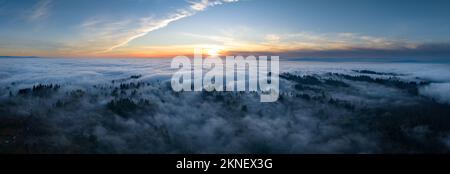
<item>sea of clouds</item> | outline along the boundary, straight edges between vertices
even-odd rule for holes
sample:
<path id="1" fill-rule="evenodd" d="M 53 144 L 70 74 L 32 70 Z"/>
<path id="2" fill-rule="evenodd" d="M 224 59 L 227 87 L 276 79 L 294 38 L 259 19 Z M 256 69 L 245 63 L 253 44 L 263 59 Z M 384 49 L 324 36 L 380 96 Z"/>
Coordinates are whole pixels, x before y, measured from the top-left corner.
<path id="1" fill-rule="evenodd" d="M 450 123 L 448 108 L 450 101 L 450 64 L 422 63 L 318 62 L 280 61 L 280 71 L 294 75 L 294 79 L 282 78 L 280 84 L 281 98 L 275 103 L 260 103 L 258 93 L 173 92 L 168 81 L 175 70 L 170 70 L 170 59 L 40 59 L 0 59 L 0 130 L 0 152 L 33 153 L 395 153 L 448 152 L 450 148 L 450 134 L 444 124 Z M 340 75 L 361 76 L 384 79 L 394 78 L 403 82 L 427 82 L 417 86 L 419 94 L 412 94 L 400 88 L 383 84 L 349 79 Z M 20 90 L 39 85 L 59 84 L 61 88 L 20 94 Z M 297 80 L 305 76 L 317 78 L 320 83 L 303 86 Z M 361 69 L 380 73 L 359 73 Z M 141 84 L 138 86 L 121 86 L 125 84 Z"/>

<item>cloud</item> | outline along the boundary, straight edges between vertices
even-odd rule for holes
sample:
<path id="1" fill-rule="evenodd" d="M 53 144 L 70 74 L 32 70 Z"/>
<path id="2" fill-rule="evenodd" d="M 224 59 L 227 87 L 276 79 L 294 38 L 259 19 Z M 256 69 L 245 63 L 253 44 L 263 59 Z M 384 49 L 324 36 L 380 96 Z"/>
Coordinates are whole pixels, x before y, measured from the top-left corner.
<path id="1" fill-rule="evenodd" d="M 273 44 L 277 44 L 279 43 L 281 38 L 277 35 L 273 34 L 268 34 L 270 35 L 266 35 L 265 39 L 268 43 Z"/>
<path id="2" fill-rule="evenodd" d="M 425 87 L 421 89 L 421 93 L 426 96 L 428 96 L 436 99 L 437 101 L 450 104 L 450 83 L 434 83 L 427 86 L 425 86 Z"/>
<path id="3" fill-rule="evenodd" d="M 132 35 L 131 35 L 118 44 L 114 45 L 105 51 L 108 52 L 123 46 L 136 39 L 146 35 L 151 32 L 165 27 L 171 23 L 184 18 L 194 15 L 198 12 L 205 11 L 208 7 L 212 7 L 217 5 L 221 5 L 224 3 L 237 2 L 237 0 L 217 0 L 213 1 L 207 0 L 202 0 L 195 2 L 190 2 L 191 6 L 187 9 L 181 9 L 165 18 L 157 20 L 145 18 L 142 19 L 143 25 L 132 32 L 131 31 Z"/>
<path id="4" fill-rule="evenodd" d="M 301 50 L 303 47 L 308 46 L 313 50 L 344 50 L 353 48 L 357 47 L 358 48 L 385 49 L 393 49 L 407 47 L 414 47 L 415 43 L 400 40 L 384 38 L 385 37 L 376 37 L 367 35 L 363 35 L 356 33 L 325 33 L 303 32 L 298 32 L 300 33 L 295 33 L 279 35 L 280 39 L 278 40 L 282 40 L 281 45 L 287 47 L 286 51 L 293 50 Z"/>
<path id="5" fill-rule="evenodd" d="M 189 16 L 192 16 L 194 13 L 187 11 L 182 10 L 177 13 L 171 15 L 167 18 L 158 20 L 153 20 L 153 17 L 149 20 L 145 18 L 140 20 L 144 21 L 143 22 L 142 28 L 138 28 L 133 31 L 130 32 L 131 35 L 127 37 L 122 41 L 120 43 L 113 46 L 107 49 L 105 52 L 108 52 L 120 47 L 124 46 L 130 42 L 136 39 L 146 35 L 151 32 L 165 27 L 172 22 L 176 21 Z"/>
<path id="6" fill-rule="evenodd" d="M 151 16 L 147 16 L 135 18 L 117 18 L 113 19 L 102 17 L 93 17 L 86 20 L 77 27 L 81 30 L 79 38 L 74 41 L 65 45 L 65 47 L 60 49 L 59 51 L 69 55 L 77 57 L 82 56 L 102 56 L 104 55 L 111 56 L 110 52 L 115 51 L 113 54 L 120 54 L 122 50 L 117 50 L 117 49 L 125 46 L 132 41 L 148 34 L 153 31 L 166 27 L 171 23 L 196 14 L 207 9 L 209 7 L 217 6 L 226 3 L 237 2 L 237 0 L 229 1 L 231 0 L 201 0 L 199 1 L 189 1 L 186 7 L 179 9 L 172 13 L 168 14 L 164 17 Z M 134 53 L 127 53 L 130 55 Z"/>
<path id="7" fill-rule="evenodd" d="M 420 49 L 428 53 L 433 49 L 437 54 L 442 49 L 446 49 L 444 45 L 440 44 L 432 45 L 421 45 L 413 42 L 358 34 L 359 33 L 324 33 L 304 32 L 281 34 L 272 34 L 260 35 L 256 37 L 261 39 L 245 40 L 245 32 L 239 36 L 233 35 L 204 35 L 200 34 L 184 33 L 184 35 L 197 38 L 221 43 L 229 54 L 259 54 L 257 53 L 279 54 L 290 57 L 303 56 L 320 56 L 338 56 L 366 56 L 370 53 L 387 53 L 403 54 L 402 51 L 405 52 L 416 50 L 420 54 Z M 254 32 L 252 30 L 248 30 L 246 33 Z"/>
<path id="8" fill-rule="evenodd" d="M 20 60 L 10 59 L 7 64 L 0 64 L 0 123 L 4 123 L 1 128 L 11 133 L 1 137 L 2 141 L 14 139 L 13 143 L 3 143 L 0 152 L 60 153 L 259 153 L 420 153 L 448 151 L 448 147 L 442 146 L 437 138 L 448 137 L 450 131 L 442 128 L 448 127 L 448 105 L 436 108 L 436 104 L 426 98 L 413 95 L 387 83 L 377 83 L 346 79 L 335 75 L 327 75 L 327 72 L 350 73 L 347 75 L 362 75 L 351 70 L 357 68 L 367 68 L 379 72 L 389 72 L 393 69 L 398 69 L 399 73 L 405 74 L 427 65 L 369 64 L 305 64 L 301 62 L 281 62 L 282 70 L 298 75 L 311 74 L 308 78 L 281 79 L 282 99 L 275 103 L 260 104 L 258 96 L 251 93 L 174 93 L 165 80 L 170 80 L 170 60 L 126 60 L 32 59 Z M 29 95 L 17 95 L 19 89 L 30 88 L 35 84 L 59 83 L 62 87 L 56 90 L 37 89 Z M 447 95 L 449 86 L 441 86 L 442 91 L 436 95 Z M 433 65 L 425 69 L 441 69 L 448 72 L 449 68 Z M 166 75 L 159 83 L 152 79 L 162 73 Z M 24 128 L 29 128 L 33 134 L 22 133 Z M 139 87 L 125 87 L 131 83 L 135 84 L 140 83 Z M 139 74 L 143 76 L 136 79 L 129 77 Z M 421 110 L 419 108 L 431 106 L 430 110 Z M 111 101 L 123 101 L 111 106 Z M 37 144 L 36 146 L 22 146 L 30 143 Z M 310 78 L 320 80 L 308 82 Z M 346 83 L 348 87 L 336 85 Z M 441 76 L 449 73 L 436 73 Z M 288 66 L 296 69 L 287 70 Z M 388 75 L 381 78 L 389 79 Z"/>
<path id="9" fill-rule="evenodd" d="M 52 2 L 52 0 L 39 0 L 37 4 L 33 7 L 31 14 L 28 18 L 31 21 L 35 21 L 48 17 L 49 13 L 49 10 L 51 6 Z"/>
<path id="10" fill-rule="evenodd" d="M 447 47 L 448 44 L 420 44 L 414 48 L 403 47 L 393 48 L 376 48 L 353 46 L 355 47 L 341 47 L 341 45 L 336 45 L 336 48 L 326 49 L 317 49 L 316 45 L 306 44 L 304 45 L 298 44 L 298 49 L 280 50 L 275 49 L 262 51 L 229 51 L 229 54 L 252 55 L 277 55 L 281 56 L 285 58 L 398 58 L 407 59 L 411 61 L 429 60 L 432 61 L 449 61 L 450 53 L 450 47 Z"/>
<path id="11" fill-rule="evenodd" d="M 202 11 L 206 9 L 209 5 L 210 4 L 209 0 L 202 0 L 199 2 L 190 2 L 191 4 L 190 8 L 196 11 Z"/>
<path id="12" fill-rule="evenodd" d="M 366 35 L 355 33 L 327 33 L 299 32 L 298 33 L 278 34 L 268 34 L 259 36 L 260 39 L 247 40 L 241 39 L 232 35 L 205 35 L 186 33 L 184 35 L 221 43 L 226 49 L 227 54 L 258 55 L 271 55 L 275 54 L 283 57 L 292 58 L 314 57 L 321 58 L 333 57 L 340 58 L 426 58 L 430 59 L 443 60 L 450 57 L 450 43 L 418 43 L 406 40 L 391 39 Z"/>
<path id="13" fill-rule="evenodd" d="M 181 34 L 185 36 L 201 39 L 204 39 L 208 41 L 211 41 L 220 43 L 224 45 L 232 44 L 232 43 L 236 42 L 236 39 L 232 37 L 226 36 L 210 35 L 198 34 L 182 32 Z"/>
<path id="14" fill-rule="evenodd" d="M 333 57 L 356 58 L 409 58 L 413 59 L 417 58 L 440 59 L 448 59 L 450 56 L 450 44 L 445 43 L 439 44 L 435 43 L 431 44 L 424 43 L 426 44 L 419 44 L 413 47 L 407 46 L 398 45 L 394 47 L 375 47 L 359 46 L 357 45 L 343 49 L 316 50 L 296 50 L 288 51 L 282 54 L 288 57 Z"/>

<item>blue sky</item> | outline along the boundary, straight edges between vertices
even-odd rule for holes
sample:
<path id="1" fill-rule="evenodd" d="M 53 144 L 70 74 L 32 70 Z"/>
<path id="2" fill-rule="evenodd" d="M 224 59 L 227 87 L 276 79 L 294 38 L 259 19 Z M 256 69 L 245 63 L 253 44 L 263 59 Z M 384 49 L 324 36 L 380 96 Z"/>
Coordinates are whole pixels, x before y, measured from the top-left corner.
<path id="1" fill-rule="evenodd" d="M 409 56 L 422 57 L 449 57 L 450 53 L 450 1 L 441 0 L 230 0 L 66 0 L 0 0 L 0 55 L 67 57 L 168 57 L 191 53 L 194 48 L 208 49 L 213 54 L 227 55 L 232 54 L 273 54 L 289 57 L 401 57 Z"/>

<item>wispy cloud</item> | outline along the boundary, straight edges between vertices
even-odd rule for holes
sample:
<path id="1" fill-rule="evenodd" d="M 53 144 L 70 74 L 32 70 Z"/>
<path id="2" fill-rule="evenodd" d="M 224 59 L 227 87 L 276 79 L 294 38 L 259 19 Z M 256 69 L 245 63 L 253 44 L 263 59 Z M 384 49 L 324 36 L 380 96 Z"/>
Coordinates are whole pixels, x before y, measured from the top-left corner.
<path id="1" fill-rule="evenodd" d="M 237 2 L 237 0 L 200 0 L 198 1 L 187 1 L 188 3 L 185 7 L 168 14 L 164 17 L 148 16 L 134 18 L 124 17 L 126 18 L 113 19 L 102 17 L 95 17 L 88 19 L 79 25 L 81 35 L 73 42 L 69 43 L 67 47 L 63 48 L 62 51 L 72 55 L 90 55 L 94 54 L 99 56 L 104 55 L 108 55 L 112 52 L 121 52 L 117 49 L 125 46 L 135 39 L 145 36 L 154 31 L 165 27 L 174 22 L 206 10 L 207 8 L 233 2 Z"/>
<path id="2" fill-rule="evenodd" d="M 196 11 L 202 11 L 206 9 L 209 5 L 210 4 L 209 0 L 202 0 L 198 2 L 194 2 L 190 1 L 191 5 L 190 8 Z"/>
<path id="3" fill-rule="evenodd" d="M 141 19 L 141 23 L 143 24 L 141 27 L 136 29 L 129 32 L 131 36 L 127 36 L 124 40 L 117 44 L 107 49 L 105 52 L 108 52 L 120 47 L 127 45 L 130 42 L 136 39 L 146 35 L 151 32 L 165 27 L 169 24 L 173 22 L 189 16 L 193 15 L 193 13 L 189 11 L 186 11 L 182 10 L 179 12 L 171 15 L 167 18 L 158 20 L 154 20 L 153 18 L 148 19 L 146 18 Z"/>
<path id="4" fill-rule="evenodd" d="M 34 21 L 39 20 L 45 18 L 49 15 L 49 10 L 51 6 L 52 2 L 52 0 L 39 0 L 35 6 L 33 7 L 30 16 L 27 18 L 31 21 Z"/>
<path id="5" fill-rule="evenodd" d="M 356 33 L 324 33 L 302 32 L 297 33 L 278 35 L 280 41 L 279 41 L 278 45 L 284 46 L 290 46 L 287 48 L 296 49 L 301 49 L 301 46 L 309 45 L 310 49 L 317 50 L 328 50 L 332 49 L 343 50 L 355 48 L 387 49 L 395 49 L 407 47 L 413 47 L 416 45 L 412 42 L 386 38 L 382 37 L 369 36 Z"/>
<path id="6" fill-rule="evenodd" d="M 183 33 L 186 36 L 209 40 L 210 42 L 221 43 L 231 51 L 269 51 L 276 52 L 299 51 L 339 50 L 349 50 L 357 48 L 360 49 L 391 49 L 414 48 L 418 45 L 412 42 L 364 35 L 355 33 L 325 33 L 303 32 L 299 32 L 297 33 L 275 34 L 263 34 L 259 35 L 259 39 L 246 40 L 241 37 L 236 37 L 233 35 L 219 35 L 211 36 L 199 34 Z M 247 32 L 253 32 L 251 29 Z"/>
<path id="7" fill-rule="evenodd" d="M 141 19 L 141 27 L 131 31 L 129 36 L 123 39 L 123 41 L 107 49 L 105 52 L 109 52 L 115 49 L 126 45 L 130 42 L 136 39 L 146 35 L 151 32 L 165 27 L 171 23 L 190 16 L 194 15 L 199 12 L 206 10 L 209 7 L 211 7 L 224 4 L 225 3 L 237 2 L 239 0 L 201 0 L 194 2 L 189 2 L 190 4 L 189 8 L 183 9 L 178 10 L 177 12 L 170 15 L 166 18 L 156 20 L 153 18 L 145 18 Z"/>
<path id="8" fill-rule="evenodd" d="M 296 33 L 272 34 L 260 34 L 259 39 L 247 40 L 231 35 L 208 35 L 188 33 L 183 33 L 184 36 L 197 38 L 208 44 L 217 44 L 223 48 L 223 53 L 228 55 L 278 55 L 284 57 L 291 57 L 295 58 L 304 57 L 349 57 L 361 58 L 370 57 L 374 58 L 393 57 L 448 57 L 450 54 L 450 48 L 449 44 L 443 43 L 419 43 L 411 41 L 399 39 L 373 36 L 355 33 L 325 33 L 303 32 Z M 247 32 L 253 32 L 251 29 Z"/>

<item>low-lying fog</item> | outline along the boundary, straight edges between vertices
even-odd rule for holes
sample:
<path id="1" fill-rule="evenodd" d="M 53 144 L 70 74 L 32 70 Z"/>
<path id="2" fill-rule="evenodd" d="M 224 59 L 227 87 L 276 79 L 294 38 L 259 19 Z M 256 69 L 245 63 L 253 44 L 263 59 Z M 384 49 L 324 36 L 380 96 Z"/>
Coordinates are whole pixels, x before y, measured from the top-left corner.
<path id="1" fill-rule="evenodd" d="M 421 63 L 319 62 L 280 61 L 280 99 L 273 103 L 259 103 L 259 94 L 247 92 L 172 92 L 169 80 L 174 70 L 170 70 L 170 59 L 0 59 L 0 153 L 7 153 L 448 153 L 450 149 L 450 64 Z"/>

